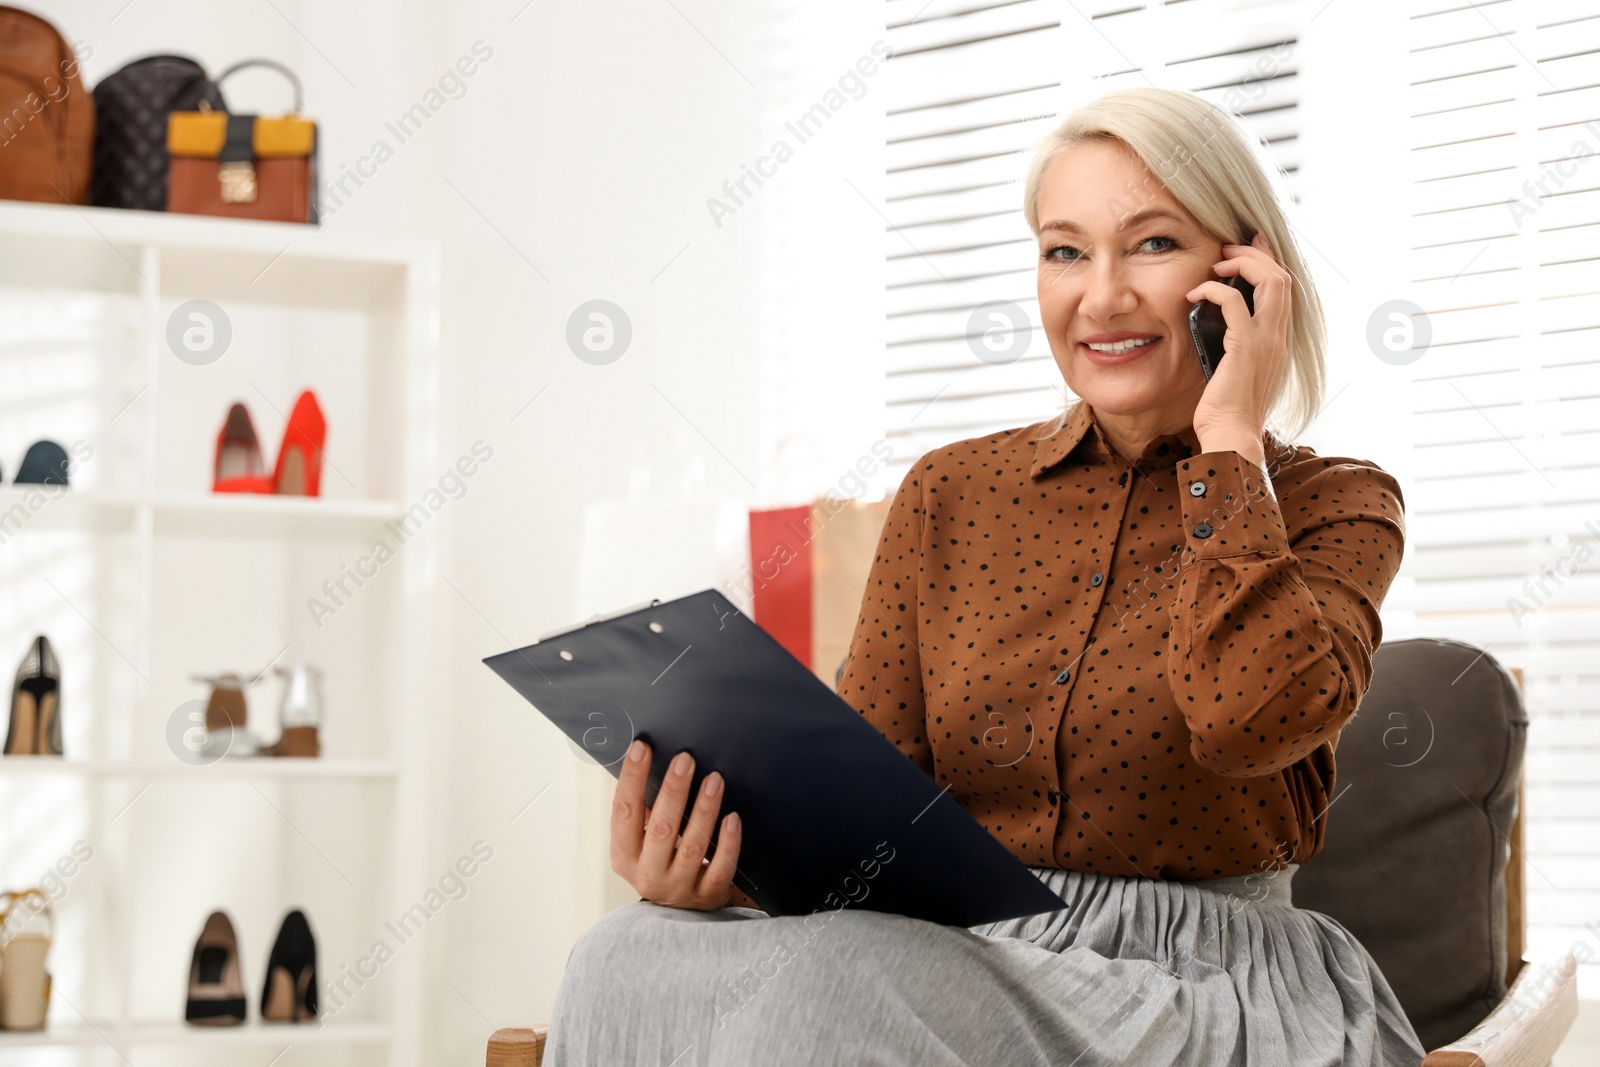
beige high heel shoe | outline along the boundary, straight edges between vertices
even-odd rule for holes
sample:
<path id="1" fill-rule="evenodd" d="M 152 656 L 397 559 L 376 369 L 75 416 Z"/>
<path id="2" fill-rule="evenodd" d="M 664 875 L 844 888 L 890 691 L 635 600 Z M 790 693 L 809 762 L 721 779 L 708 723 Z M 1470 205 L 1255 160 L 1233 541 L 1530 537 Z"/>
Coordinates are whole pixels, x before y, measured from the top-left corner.
<path id="1" fill-rule="evenodd" d="M 195 945 L 192 957 L 185 1017 L 189 1024 L 208 1026 L 238 1026 L 246 1022 L 246 1004 L 236 938 L 232 924 L 225 912 L 215 911 L 209 916 Z"/>
<path id="2" fill-rule="evenodd" d="M 54 920 L 48 897 L 37 887 L 18 892 L 5 891 L 0 897 L 5 903 L 0 909 L 0 1028 L 13 1031 L 38 1031 L 45 1027 L 52 978 L 46 970 L 46 959 L 53 935 Z M 41 915 L 48 930 L 41 932 L 32 921 Z"/>

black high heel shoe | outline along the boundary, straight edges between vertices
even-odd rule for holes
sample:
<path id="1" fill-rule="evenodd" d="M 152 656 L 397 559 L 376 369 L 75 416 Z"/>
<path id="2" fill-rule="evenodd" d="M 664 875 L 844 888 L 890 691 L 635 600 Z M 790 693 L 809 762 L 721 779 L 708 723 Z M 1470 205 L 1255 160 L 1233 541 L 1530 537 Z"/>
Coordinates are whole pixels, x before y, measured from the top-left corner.
<path id="1" fill-rule="evenodd" d="M 297 909 L 289 912 L 283 921 L 270 955 L 261 1000 L 261 1016 L 263 1021 L 296 1023 L 316 1020 L 318 1015 L 315 942 L 305 914 Z"/>
<path id="2" fill-rule="evenodd" d="M 185 1017 L 190 1024 L 210 1026 L 235 1026 L 243 1024 L 246 1018 L 246 1004 L 235 935 L 227 914 L 218 910 L 210 915 L 196 943 L 192 957 Z"/>
<path id="3" fill-rule="evenodd" d="M 19 667 L 15 680 L 8 733 L 4 751 L 5 755 L 46 755 L 61 756 L 63 752 L 60 718 L 60 668 L 48 638 L 41 635 L 35 639 Z"/>

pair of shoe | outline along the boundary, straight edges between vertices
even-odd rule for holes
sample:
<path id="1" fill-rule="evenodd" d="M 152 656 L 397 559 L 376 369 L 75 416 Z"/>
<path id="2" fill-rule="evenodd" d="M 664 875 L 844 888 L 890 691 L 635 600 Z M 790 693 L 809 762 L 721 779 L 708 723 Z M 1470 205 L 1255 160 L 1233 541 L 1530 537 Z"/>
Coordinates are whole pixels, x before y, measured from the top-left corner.
<path id="1" fill-rule="evenodd" d="M 187 1022 L 197 1025 L 222 1026 L 243 1025 L 247 1015 L 242 969 L 233 926 L 225 911 L 215 911 L 209 916 L 196 943 L 192 957 L 185 1016 Z M 316 973 L 316 945 L 308 922 L 302 910 L 291 910 L 283 920 L 270 955 L 260 1003 L 261 1021 L 293 1023 L 315 1021 L 318 1017 L 318 995 Z"/>
<path id="2" fill-rule="evenodd" d="M 47 637 L 40 635 L 33 641 L 19 668 L 15 679 L 8 732 L 4 750 L 4 755 L 63 755 L 60 715 L 60 668 L 52 647 Z"/>
<path id="3" fill-rule="evenodd" d="M 46 969 L 46 959 L 53 935 L 54 921 L 49 899 L 40 888 L 0 892 L 0 1030 L 35 1031 L 44 1029 L 51 986 L 51 977 Z"/>
<path id="4" fill-rule="evenodd" d="M 266 474 L 259 442 L 248 410 L 243 403 L 235 402 L 231 407 L 218 437 L 214 464 L 213 492 L 319 496 L 323 448 L 326 437 L 326 421 L 314 394 L 307 389 L 300 394 L 290 415 L 271 477 Z"/>
<path id="5" fill-rule="evenodd" d="M 286 680 L 279 716 L 280 735 L 276 742 L 266 746 L 248 728 L 248 710 L 244 691 L 245 683 L 238 673 L 226 672 L 212 676 L 196 675 L 194 679 L 212 685 L 205 713 L 206 739 L 201 751 L 220 755 L 253 756 L 316 757 L 320 755 L 319 728 L 322 716 L 320 672 L 313 664 L 301 661 L 286 666 L 275 665 L 272 672 Z"/>
<path id="6" fill-rule="evenodd" d="M 70 463 L 67 453 L 60 444 L 49 440 L 40 440 L 31 445 L 25 454 L 13 484 L 47 484 L 67 486 Z"/>

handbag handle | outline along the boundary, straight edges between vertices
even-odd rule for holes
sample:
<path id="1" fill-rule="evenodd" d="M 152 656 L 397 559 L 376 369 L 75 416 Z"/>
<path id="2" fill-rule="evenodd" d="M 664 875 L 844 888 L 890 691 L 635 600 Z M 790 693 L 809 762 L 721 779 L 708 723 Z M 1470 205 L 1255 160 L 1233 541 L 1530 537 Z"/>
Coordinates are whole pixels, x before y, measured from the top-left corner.
<path id="1" fill-rule="evenodd" d="M 301 84 L 299 79 L 290 68 L 274 60 L 263 58 L 243 60 L 232 65 L 219 74 L 214 82 L 220 92 L 223 81 L 240 70 L 252 67 L 264 67 L 278 71 L 290 81 L 294 92 L 293 114 L 301 114 L 303 101 Z"/>
<path id="2" fill-rule="evenodd" d="M 126 66 L 137 66 L 152 63 L 176 61 L 185 64 L 190 64 L 204 72 L 203 66 L 191 57 L 177 54 L 151 54 L 129 62 Z"/>
<path id="3" fill-rule="evenodd" d="M 0 910 L 0 932 L 12 935 L 16 932 L 7 929 L 11 924 L 11 911 L 22 905 L 23 901 L 31 897 L 37 897 L 43 902 L 41 908 L 31 909 L 35 915 L 43 914 L 49 922 L 52 939 L 55 933 L 55 920 L 49 897 L 40 888 L 33 887 L 19 891 L 7 890 L 0 894 L 7 902 Z"/>

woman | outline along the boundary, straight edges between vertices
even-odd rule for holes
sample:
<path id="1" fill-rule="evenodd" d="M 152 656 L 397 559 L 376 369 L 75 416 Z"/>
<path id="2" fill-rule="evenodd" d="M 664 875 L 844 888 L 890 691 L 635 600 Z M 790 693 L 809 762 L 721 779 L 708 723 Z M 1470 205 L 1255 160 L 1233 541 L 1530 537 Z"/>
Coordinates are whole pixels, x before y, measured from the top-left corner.
<path id="1" fill-rule="evenodd" d="M 849 908 L 830 914 L 825 928 L 728 904 L 741 831 L 732 812 L 717 826 L 722 778 L 708 774 L 681 840 L 676 837 L 693 761 L 680 753 L 652 812 L 643 808 L 648 747 L 637 741 L 616 787 L 612 864 L 646 899 L 605 916 L 574 947 L 551 1022 L 554 1064 L 1273 1064 L 1418 1065 L 1424 1050 L 1369 953 L 1333 918 L 1291 905 L 1292 873 L 1321 849 L 1334 779 L 1334 744 L 1369 683 L 1382 601 L 1400 563 L 1405 529 L 1399 484 L 1374 464 L 1289 445 L 1266 426 L 1270 412 L 1298 435 L 1322 404 L 1324 339 L 1320 305 L 1259 158 L 1226 114 L 1187 92 L 1134 88 L 1110 93 L 1075 112 L 1040 144 L 1025 184 L 1025 215 L 1038 241 L 1039 314 L 1058 367 L 1076 400 L 1052 420 L 934 449 L 912 465 L 890 506 L 838 691 L 1066 901 L 1061 911 L 964 929 Z M 1189 339 L 1188 311 L 1200 299 L 1219 303 L 1227 323 L 1224 357 L 1208 383 Z M 1238 276 L 1254 286 L 1254 315 L 1222 279 Z"/>

